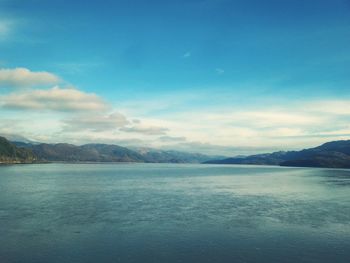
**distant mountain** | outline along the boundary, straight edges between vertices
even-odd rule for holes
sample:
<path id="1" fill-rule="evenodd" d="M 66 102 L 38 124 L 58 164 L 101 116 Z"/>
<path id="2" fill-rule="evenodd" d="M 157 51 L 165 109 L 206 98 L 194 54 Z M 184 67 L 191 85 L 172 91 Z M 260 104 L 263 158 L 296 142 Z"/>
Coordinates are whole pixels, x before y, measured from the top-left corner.
<path id="1" fill-rule="evenodd" d="M 36 143 L 29 143 L 16 141 L 12 144 L 31 150 L 33 153 L 39 160 L 53 162 L 53 161 L 74 162 L 136 162 L 159 163 L 200 163 L 216 158 L 211 156 L 195 153 L 190 153 L 167 150 L 168 151 L 149 148 L 131 148 L 131 149 L 115 145 L 101 144 L 88 144 L 79 146 L 63 143 L 56 144 Z"/>
<path id="2" fill-rule="evenodd" d="M 248 164 L 269 165 L 278 165 L 282 162 L 283 162 L 287 159 L 291 152 L 284 152 L 280 152 L 268 153 L 264 154 L 260 154 L 243 157 L 236 157 L 221 159 L 215 160 L 211 160 L 204 163 L 219 164 Z"/>
<path id="3" fill-rule="evenodd" d="M 208 161 L 214 159 L 219 158 L 221 157 L 215 156 L 210 156 L 202 154 L 197 153 L 193 153 L 183 152 L 171 150 L 161 150 L 150 148 L 131 148 L 143 156 L 143 158 L 148 161 L 146 162 L 167 163 L 200 163 Z"/>
<path id="4" fill-rule="evenodd" d="M 26 149 L 24 148 L 18 147 L 3 137 L 0 137 L 0 163 L 31 163 L 36 161 L 37 159 L 30 149 Z"/>
<path id="5" fill-rule="evenodd" d="M 13 143 L 14 142 L 23 143 L 28 144 L 28 143 L 32 144 L 36 144 L 39 142 L 36 142 L 25 137 L 21 135 L 17 134 L 2 133 L 1 136 L 5 138 L 9 141 Z"/>
<path id="6" fill-rule="evenodd" d="M 124 147 L 114 145 L 98 144 L 89 144 L 81 146 L 77 146 L 70 144 L 63 143 L 55 144 L 43 144 L 45 143 L 35 145 L 31 144 L 27 144 L 25 147 L 32 150 L 32 151 L 40 160 L 49 161 L 81 162 L 143 162 L 145 161 L 141 155 L 135 152 Z"/>
<path id="7" fill-rule="evenodd" d="M 0 137 L 0 163 L 15 163 L 48 162 L 60 161 L 65 162 L 136 162 L 159 163 L 196 163 L 219 164 L 246 164 L 269 165 L 312 167 L 321 167 L 350 168 L 350 140 L 329 142 L 317 147 L 298 151 L 285 151 L 247 156 L 239 156 L 231 158 L 215 157 L 197 153 L 191 153 L 168 150 L 160 150 L 149 148 L 127 148 L 116 145 L 100 144 L 88 144 L 80 146 L 65 143 L 53 144 L 40 143 L 29 141 L 20 141 L 10 142 L 5 137 Z M 16 139 L 20 138 L 17 135 Z"/>
<path id="8" fill-rule="evenodd" d="M 298 151 L 277 152 L 264 154 L 260 154 L 243 157 L 237 157 L 215 160 L 208 161 L 204 163 L 217 164 L 246 164 L 269 165 L 291 166 L 306 167 L 318 167 L 341 168 L 350 168 L 350 140 L 344 140 L 338 141 L 329 142 L 317 147 Z"/>

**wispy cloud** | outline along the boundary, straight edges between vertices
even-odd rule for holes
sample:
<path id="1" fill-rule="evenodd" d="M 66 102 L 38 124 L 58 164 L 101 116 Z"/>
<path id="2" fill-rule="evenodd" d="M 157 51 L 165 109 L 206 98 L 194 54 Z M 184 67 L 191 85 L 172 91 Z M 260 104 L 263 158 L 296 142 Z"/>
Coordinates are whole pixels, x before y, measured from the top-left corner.
<path id="1" fill-rule="evenodd" d="M 183 58 L 189 58 L 191 56 L 191 52 L 187 52 L 183 54 Z"/>
<path id="2" fill-rule="evenodd" d="M 9 20 L 0 20 L 0 40 L 5 40 L 10 34 L 13 29 L 14 24 L 13 21 Z"/>
<path id="3" fill-rule="evenodd" d="M 186 137 L 182 136 L 162 136 L 157 139 L 163 142 L 184 142 L 186 141 Z"/>
<path id="4" fill-rule="evenodd" d="M 246 126 L 260 128 L 272 127 L 297 126 L 311 126 L 324 123 L 325 116 L 316 115 L 310 112 L 302 112 L 292 111 L 284 109 L 270 109 L 268 108 L 263 110 L 258 111 L 252 110 L 247 110 L 243 111 L 239 110 L 223 114 L 223 112 L 213 113 L 209 113 L 206 117 L 206 119 L 214 121 L 220 121 L 228 124 L 234 126 Z"/>
<path id="5" fill-rule="evenodd" d="M 221 68 L 216 68 L 215 70 L 217 74 L 222 75 L 220 74 L 224 74 L 225 71 Z"/>
<path id="6" fill-rule="evenodd" d="M 47 72 L 43 71 L 37 72 L 29 71 L 31 70 L 24 68 L 6 69 L 2 68 L 4 69 L 0 69 L 0 87 L 27 87 L 51 85 L 56 84 L 60 82 L 60 78 L 54 74 Z"/>
<path id="7" fill-rule="evenodd" d="M 100 62 L 65 62 L 61 63 L 57 63 L 55 66 L 56 67 L 61 71 L 62 71 L 67 74 L 79 74 L 84 73 L 102 65 L 104 63 Z"/>
<path id="8" fill-rule="evenodd" d="M 311 111 L 318 112 L 325 114 L 346 115 L 350 115 L 350 100 L 339 99 L 337 100 L 327 100 L 312 102 L 307 105 L 307 109 Z"/>
<path id="9" fill-rule="evenodd" d="M 73 117 L 69 119 L 63 120 L 64 125 L 63 132 L 74 132 L 87 131 L 85 130 L 96 132 L 102 132 L 108 130 L 116 130 L 130 123 L 125 116 L 119 113 L 115 112 L 114 113 L 103 115 L 99 114 L 79 115 Z"/>
<path id="10" fill-rule="evenodd" d="M 11 112 L 14 116 L 25 116 L 34 121 L 12 121 L 21 122 L 20 126 L 9 125 L 0 123 L 0 131 L 28 134 L 30 138 L 43 138 L 78 143 L 92 142 L 125 143 L 129 145 L 153 147 L 217 154 L 235 155 L 286 149 L 296 149 L 316 145 L 329 140 L 346 138 L 350 133 L 350 112 L 347 106 L 350 102 L 345 99 L 339 100 L 325 100 L 265 105 L 254 105 L 236 106 L 232 103 L 214 107 L 201 107 L 191 108 L 185 107 L 193 102 L 192 94 L 166 98 L 154 100 L 147 98 L 129 103 L 119 103 L 118 108 L 114 108 L 102 98 L 94 93 L 89 93 L 73 88 L 62 87 L 46 88 L 51 82 L 63 81 L 53 74 L 48 72 L 33 72 L 27 69 L 19 70 L 0 70 L 0 83 L 10 82 L 12 86 L 17 87 L 36 85 L 44 85 L 39 89 L 28 88 L 11 90 L 3 89 L 8 93 L 0 96 L 0 106 L 3 111 L 2 117 L 6 116 L 4 112 Z M 199 100 L 203 95 L 207 99 L 207 94 L 201 94 Z"/>
<path id="11" fill-rule="evenodd" d="M 6 21 L 0 21 L 0 35 L 4 35 L 8 33 L 9 29 L 9 23 Z"/>
<path id="12" fill-rule="evenodd" d="M 152 126 L 138 125 L 136 126 L 124 127 L 120 129 L 121 131 L 126 132 L 135 133 L 139 133 L 145 135 L 165 135 L 169 130 L 168 128 L 162 127 Z"/>

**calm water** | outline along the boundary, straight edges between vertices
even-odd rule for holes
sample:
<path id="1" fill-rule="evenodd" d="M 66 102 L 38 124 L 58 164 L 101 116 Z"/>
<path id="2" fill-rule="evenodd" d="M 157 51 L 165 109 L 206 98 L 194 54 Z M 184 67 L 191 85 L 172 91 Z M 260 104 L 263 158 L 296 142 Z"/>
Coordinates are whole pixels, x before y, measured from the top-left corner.
<path id="1" fill-rule="evenodd" d="M 61 263 L 148 262 L 219 262 L 318 262 L 350 263 L 350 170 L 310 169 L 294 168 L 231 166 L 144 164 L 44 164 L 36 165 L 0 166 L 0 262 L 48 263 L 53 262 Z"/>

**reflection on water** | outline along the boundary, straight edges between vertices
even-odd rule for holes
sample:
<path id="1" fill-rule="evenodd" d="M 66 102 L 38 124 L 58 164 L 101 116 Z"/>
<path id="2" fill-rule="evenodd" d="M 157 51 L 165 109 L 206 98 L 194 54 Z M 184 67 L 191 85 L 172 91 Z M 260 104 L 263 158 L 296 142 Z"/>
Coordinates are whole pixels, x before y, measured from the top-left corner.
<path id="1" fill-rule="evenodd" d="M 317 262 L 350 262 L 350 171 L 344 170 L 241 166 L 142 164 L 49 164 L 45 165 L 0 166 L 0 262 L 128 262 Z"/>

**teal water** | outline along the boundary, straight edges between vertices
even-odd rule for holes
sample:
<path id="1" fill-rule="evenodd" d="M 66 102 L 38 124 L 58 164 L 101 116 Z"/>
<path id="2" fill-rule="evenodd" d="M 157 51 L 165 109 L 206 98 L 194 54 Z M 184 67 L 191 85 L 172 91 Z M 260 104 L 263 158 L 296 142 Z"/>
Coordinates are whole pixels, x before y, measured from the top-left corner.
<path id="1" fill-rule="evenodd" d="M 42 164 L 28 165 L 0 166 L 0 263 L 56 263 L 163 262 L 167 263 L 180 262 L 318 262 L 350 263 L 350 170 L 239 166 L 144 164 Z"/>

